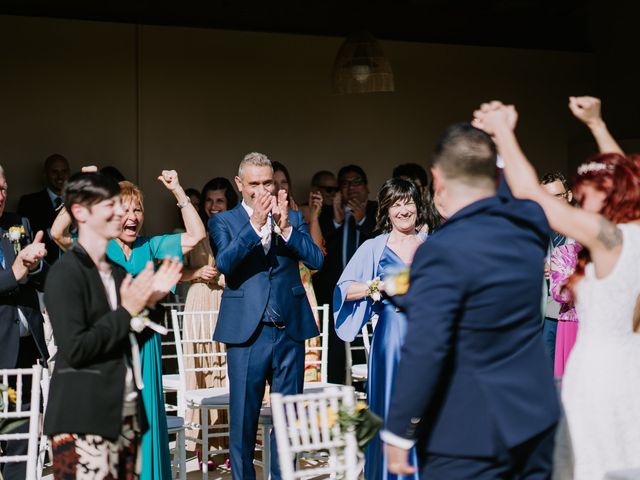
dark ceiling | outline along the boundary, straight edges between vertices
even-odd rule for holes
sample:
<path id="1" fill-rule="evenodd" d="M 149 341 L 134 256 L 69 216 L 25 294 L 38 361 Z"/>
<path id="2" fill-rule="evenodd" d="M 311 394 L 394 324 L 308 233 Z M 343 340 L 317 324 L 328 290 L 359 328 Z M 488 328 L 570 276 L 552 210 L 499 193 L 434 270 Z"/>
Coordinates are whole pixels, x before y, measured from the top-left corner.
<path id="1" fill-rule="evenodd" d="M 589 0 L 308 0 L 211 0 L 207 1 L 185 0 L 178 2 L 110 0 L 3 0 L 0 4 L 0 13 L 7 14 L 150 24 L 320 35 L 343 36 L 358 30 L 368 30 L 381 39 L 403 40 L 436 43 L 577 51 L 592 51 L 589 29 Z"/>

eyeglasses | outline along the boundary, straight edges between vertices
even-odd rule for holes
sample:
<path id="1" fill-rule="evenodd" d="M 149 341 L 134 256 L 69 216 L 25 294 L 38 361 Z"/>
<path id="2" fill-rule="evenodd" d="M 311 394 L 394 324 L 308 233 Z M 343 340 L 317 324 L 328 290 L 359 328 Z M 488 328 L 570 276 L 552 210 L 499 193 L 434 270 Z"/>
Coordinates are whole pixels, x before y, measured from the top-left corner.
<path id="1" fill-rule="evenodd" d="M 364 185 L 365 183 L 363 179 L 359 177 L 358 177 L 351 180 L 344 180 L 340 182 L 340 188 L 347 188 L 351 186 L 355 187 Z"/>
<path id="2" fill-rule="evenodd" d="M 567 191 L 563 192 L 565 193 L 560 193 L 554 194 L 554 197 L 558 198 L 562 198 L 567 199 L 569 195 L 569 192 Z"/>
<path id="3" fill-rule="evenodd" d="M 338 191 L 338 187 L 334 186 L 328 186 L 316 185 L 317 188 L 326 192 L 330 194 Z"/>

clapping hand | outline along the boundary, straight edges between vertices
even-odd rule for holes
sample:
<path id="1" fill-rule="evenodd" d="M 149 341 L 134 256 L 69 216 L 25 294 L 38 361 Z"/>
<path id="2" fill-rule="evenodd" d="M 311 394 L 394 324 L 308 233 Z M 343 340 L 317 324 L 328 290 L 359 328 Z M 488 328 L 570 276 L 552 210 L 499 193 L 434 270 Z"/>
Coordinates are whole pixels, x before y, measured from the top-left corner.
<path id="1" fill-rule="evenodd" d="M 43 236 L 43 231 L 38 231 L 35 236 L 33 242 L 21 249 L 17 255 L 11 267 L 13 274 L 17 281 L 19 281 L 25 277 L 29 272 L 35 270 L 47 253 L 44 243 L 42 242 Z"/>
<path id="2" fill-rule="evenodd" d="M 341 225 L 344 221 L 345 215 L 344 207 L 342 204 L 342 195 L 339 190 L 335 195 L 333 199 L 333 204 L 334 220 L 336 223 Z"/>
<path id="3" fill-rule="evenodd" d="M 181 186 L 180 185 L 178 175 L 175 170 L 163 170 L 161 174 L 158 178 L 164 185 L 169 191 L 174 191 Z"/>
<path id="4" fill-rule="evenodd" d="M 589 127 L 595 126 L 602 121 L 601 112 L 601 103 L 600 99 L 588 96 L 583 96 L 579 97 L 569 97 L 569 108 L 573 115 L 582 122 Z"/>
<path id="5" fill-rule="evenodd" d="M 277 195 L 277 197 L 272 197 L 272 213 L 274 221 L 279 228 L 284 238 L 288 237 L 290 227 L 288 213 L 289 209 L 288 207 L 287 192 L 284 190 L 280 190 Z"/>
<path id="6" fill-rule="evenodd" d="M 255 195 L 253 207 L 253 212 L 250 220 L 252 225 L 258 230 L 261 230 L 267 221 L 268 215 L 272 210 L 272 196 L 268 191 L 264 191 Z"/>
<path id="7" fill-rule="evenodd" d="M 152 262 L 147 262 L 145 267 L 134 279 L 129 273 L 125 278 L 122 283 L 120 288 L 121 306 L 127 310 L 132 317 L 138 315 L 145 307 L 153 291 L 153 278 L 154 274 Z"/>
<path id="8" fill-rule="evenodd" d="M 204 265 L 197 270 L 194 277 L 205 282 L 210 282 L 216 278 L 219 274 L 215 267 L 208 265 Z"/>
<path id="9" fill-rule="evenodd" d="M 356 221 L 358 223 L 362 221 L 366 214 L 366 207 L 367 203 L 366 201 L 362 202 L 355 199 L 350 199 L 347 204 L 350 209 L 351 209 L 351 213 Z"/>

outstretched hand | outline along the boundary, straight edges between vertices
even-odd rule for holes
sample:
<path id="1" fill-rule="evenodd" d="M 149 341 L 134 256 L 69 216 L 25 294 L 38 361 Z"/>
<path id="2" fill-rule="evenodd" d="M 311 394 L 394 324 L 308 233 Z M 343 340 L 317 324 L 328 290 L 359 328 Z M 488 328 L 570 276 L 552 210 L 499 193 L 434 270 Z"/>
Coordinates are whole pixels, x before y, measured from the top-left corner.
<path id="1" fill-rule="evenodd" d="M 578 97 L 569 97 L 569 108 L 573 115 L 583 123 L 588 126 L 591 127 L 602 121 L 601 112 L 601 101 L 597 98 L 589 96 L 582 96 Z"/>
<path id="2" fill-rule="evenodd" d="M 488 103 L 483 103 L 478 110 L 474 111 L 472 125 L 484 131 L 489 135 L 494 136 L 497 130 L 505 127 L 512 131 L 514 130 L 518 119 L 518 113 L 513 105 L 505 105 L 498 101 L 493 101 Z"/>
<path id="3" fill-rule="evenodd" d="M 164 185 L 168 190 L 173 192 L 175 190 L 180 186 L 178 175 L 175 170 L 163 170 L 161 174 L 158 178 Z"/>

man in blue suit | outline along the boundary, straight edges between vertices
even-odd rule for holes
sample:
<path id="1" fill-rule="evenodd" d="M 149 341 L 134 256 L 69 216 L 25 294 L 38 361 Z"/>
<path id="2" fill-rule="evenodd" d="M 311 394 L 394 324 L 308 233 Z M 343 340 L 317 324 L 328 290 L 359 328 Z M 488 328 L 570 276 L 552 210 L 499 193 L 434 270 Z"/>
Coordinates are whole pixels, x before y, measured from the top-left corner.
<path id="1" fill-rule="evenodd" d="M 242 203 L 232 210 L 212 216 L 209 222 L 210 237 L 218 270 L 225 275 L 226 286 L 222 298 L 217 326 L 213 338 L 226 344 L 230 387 L 230 446 L 231 468 L 234 479 L 255 479 L 253 457 L 260 409 L 265 390 L 265 383 L 269 382 L 271 391 L 286 394 L 302 393 L 304 374 L 304 341 L 319 334 L 300 276 L 299 261 L 313 270 L 321 269 L 323 260 L 322 251 L 313 243 L 301 213 L 289 210 L 286 193 L 283 189 L 274 196 L 273 171 L 270 160 L 260 153 L 249 153 L 241 163 L 235 180 L 243 199 Z M 271 463 L 272 479 L 281 478 L 274 442 Z"/>
<path id="2" fill-rule="evenodd" d="M 429 480 L 550 479 L 554 431 L 560 413 L 549 360 L 541 336 L 541 285 L 543 281 L 543 264 L 548 244 L 549 227 L 542 210 L 535 202 L 515 200 L 503 183 L 496 192 L 496 148 L 489 136 L 468 124 L 458 124 L 447 130 L 437 148 L 432 171 L 438 210 L 448 220 L 418 250 L 413 261 L 409 291 L 399 302 L 408 314 L 408 326 L 385 430 L 380 434 L 387 445 L 388 467 L 391 472 L 401 474 L 413 471 L 407 461 L 408 448 L 418 441 L 421 477 Z"/>

